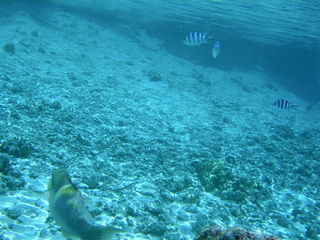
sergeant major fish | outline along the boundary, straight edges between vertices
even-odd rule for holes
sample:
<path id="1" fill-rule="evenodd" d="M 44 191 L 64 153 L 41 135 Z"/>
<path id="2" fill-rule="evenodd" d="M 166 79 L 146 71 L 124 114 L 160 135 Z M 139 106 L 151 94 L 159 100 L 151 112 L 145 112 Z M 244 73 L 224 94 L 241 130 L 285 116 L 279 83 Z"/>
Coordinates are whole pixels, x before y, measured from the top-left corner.
<path id="1" fill-rule="evenodd" d="M 63 169 L 58 169 L 53 172 L 51 180 L 50 179 L 48 187 L 49 193 L 49 206 L 51 215 L 60 227 L 63 234 L 66 238 L 86 240 L 112 240 L 114 235 L 122 231 L 116 228 L 103 226 L 95 224 L 93 219 L 86 208 L 81 194 L 73 184 L 67 172 Z"/>
<path id="2" fill-rule="evenodd" d="M 279 108 L 287 110 L 290 109 L 296 109 L 300 106 L 299 105 L 290 103 L 289 101 L 282 99 L 280 99 L 276 101 L 275 100 L 274 105 L 277 106 Z"/>
<path id="3" fill-rule="evenodd" d="M 185 45 L 190 46 L 196 46 L 201 45 L 207 43 L 208 43 L 208 41 L 213 39 L 215 35 L 206 33 L 198 32 L 190 32 L 185 36 L 185 40 L 183 42 Z"/>

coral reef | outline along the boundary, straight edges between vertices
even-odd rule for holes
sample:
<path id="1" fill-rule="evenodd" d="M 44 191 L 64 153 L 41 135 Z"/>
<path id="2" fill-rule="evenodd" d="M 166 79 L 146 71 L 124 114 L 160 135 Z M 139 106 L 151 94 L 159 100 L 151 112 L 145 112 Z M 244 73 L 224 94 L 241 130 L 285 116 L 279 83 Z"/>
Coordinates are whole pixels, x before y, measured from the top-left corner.
<path id="1" fill-rule="evenodd" d="M 238 203 L 242 203 L 246 201 L 249 201 L 254 203 L 258 203 L 267 199 L 271 196 L 266 186 L 257 180 L 253 178 L 235 170 L 229 165 L 225 161 L 217 159 L 209 159 L 199 162 L 195 162 L 193 165 L 198 175 L 200 181 L 202 185 L 207 192 L 213 192 L 222 199 L 229 200 Z"/>
<path id="2" fill-rule="evenodd" d="M 10 155 L 6 154 L 0 153 L 0 195 L 4 195 L 6 194 L 8 190 L 13 190 L 22 189 L 25 185 L 26 183 L 22 177 L 22 172 L 21 174 L 18 170 L 14 169 L 11 163 L 12 159 L 13 159 Z"/>
<path id="3" fill-rule="evenodd" d="M 17 137 L 12 137 L 12 138 L 0 141 L 0 153 L 6 153 L 16 158 L 25 158 L 29 157 L 33 150 L 33 147 L 29 140 L 27 138 Z"/>
<path id="4" fill-rule="evenodd" d="M 223 231 L 220 227 L 216 226 L 210 226 L 201 231 L 197 237 L 196 236 L 195 240 L 276 240 L 279 238 L 258 233 L 245 230 L 241 228 L 235 227 L 237 228 L 230 228 Z"/>

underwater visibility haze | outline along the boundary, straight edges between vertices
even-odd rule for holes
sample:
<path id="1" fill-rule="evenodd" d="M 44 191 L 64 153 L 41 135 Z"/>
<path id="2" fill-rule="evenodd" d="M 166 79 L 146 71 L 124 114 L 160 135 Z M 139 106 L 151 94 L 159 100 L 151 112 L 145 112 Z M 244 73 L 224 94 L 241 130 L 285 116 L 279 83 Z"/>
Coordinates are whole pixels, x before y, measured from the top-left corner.
<path id="1" fill-rule="evenodd" d="M 320 1 L 286 0 L 253 1 L 237 0 L 141 0 L 137 1 L 121 0 L 1 0 L 0 6 L 0 240 L 60 239 L 105 240 L 136 239 L 143 240 L 217 240 L 228 239 L 251 240 L 299 239 L 320 240 L 320 125 Z"/>

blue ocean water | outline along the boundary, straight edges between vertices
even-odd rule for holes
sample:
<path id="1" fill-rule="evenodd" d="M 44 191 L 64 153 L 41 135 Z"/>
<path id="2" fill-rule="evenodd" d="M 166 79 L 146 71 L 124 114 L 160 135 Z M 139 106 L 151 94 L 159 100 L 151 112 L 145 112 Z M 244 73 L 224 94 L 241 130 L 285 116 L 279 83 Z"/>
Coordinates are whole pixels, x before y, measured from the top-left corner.
<path id="1" fill-rule="evenodd" d="M 61 233 L 61 227 L 50 214 L 47 186 L 53 170 L 60 168 L 66 169 L 77 189 L 81 192 L 87 207 L 96 224 L 116 227 L 124 231 L 113 239 L 135 239 L 200 240 L 211 238 L 199 235 L 205 227 L 216 226 L 224 230 L 235 227 L 284 239 L 320 239 L 320 185 L 320 139 L 320 5 L 318 1 L 274 1 L 188 0 L 142 0 L 138 1 L 118 0 L 57 0 L 9 1 L 1 0 L 0 5 L 0 178 L 0 239 L 66 239 Z M 194 47 L 183 44 L 186 35 L 191 32 L 213 34 L 215 38 Z M 216 58 L 212 58 L 212 47 L 219 41 L 221 49 Z M 268 239 L 260 234 L 260 239 Z"/>

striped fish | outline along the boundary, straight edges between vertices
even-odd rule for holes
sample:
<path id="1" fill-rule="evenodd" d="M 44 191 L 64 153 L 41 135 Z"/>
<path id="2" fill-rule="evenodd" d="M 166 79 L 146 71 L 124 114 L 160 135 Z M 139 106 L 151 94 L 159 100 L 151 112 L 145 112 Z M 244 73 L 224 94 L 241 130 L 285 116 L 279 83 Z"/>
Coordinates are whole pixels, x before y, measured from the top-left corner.
<path id="1" fill-rule="evenodd" d="M 190 32 L 185 36 L 185 40 L 183 42 L 185 45 L 190 46 L 196 46 L 201 45 L 207 43 L 208 43 L 208 41 L 213 39 L 215 35 L 206 33 L 198 32 Z"/>
<path id="2" fill-rule="evenodd" d="M 280 99 L 276 101 L 275 100 L 274 105 L 281 109 L 286 109 L 284 110 L 292 109 L 296 109 L 300 106 L 299 105 L 290 103 L 289 101 L 282 99 Z"/>

